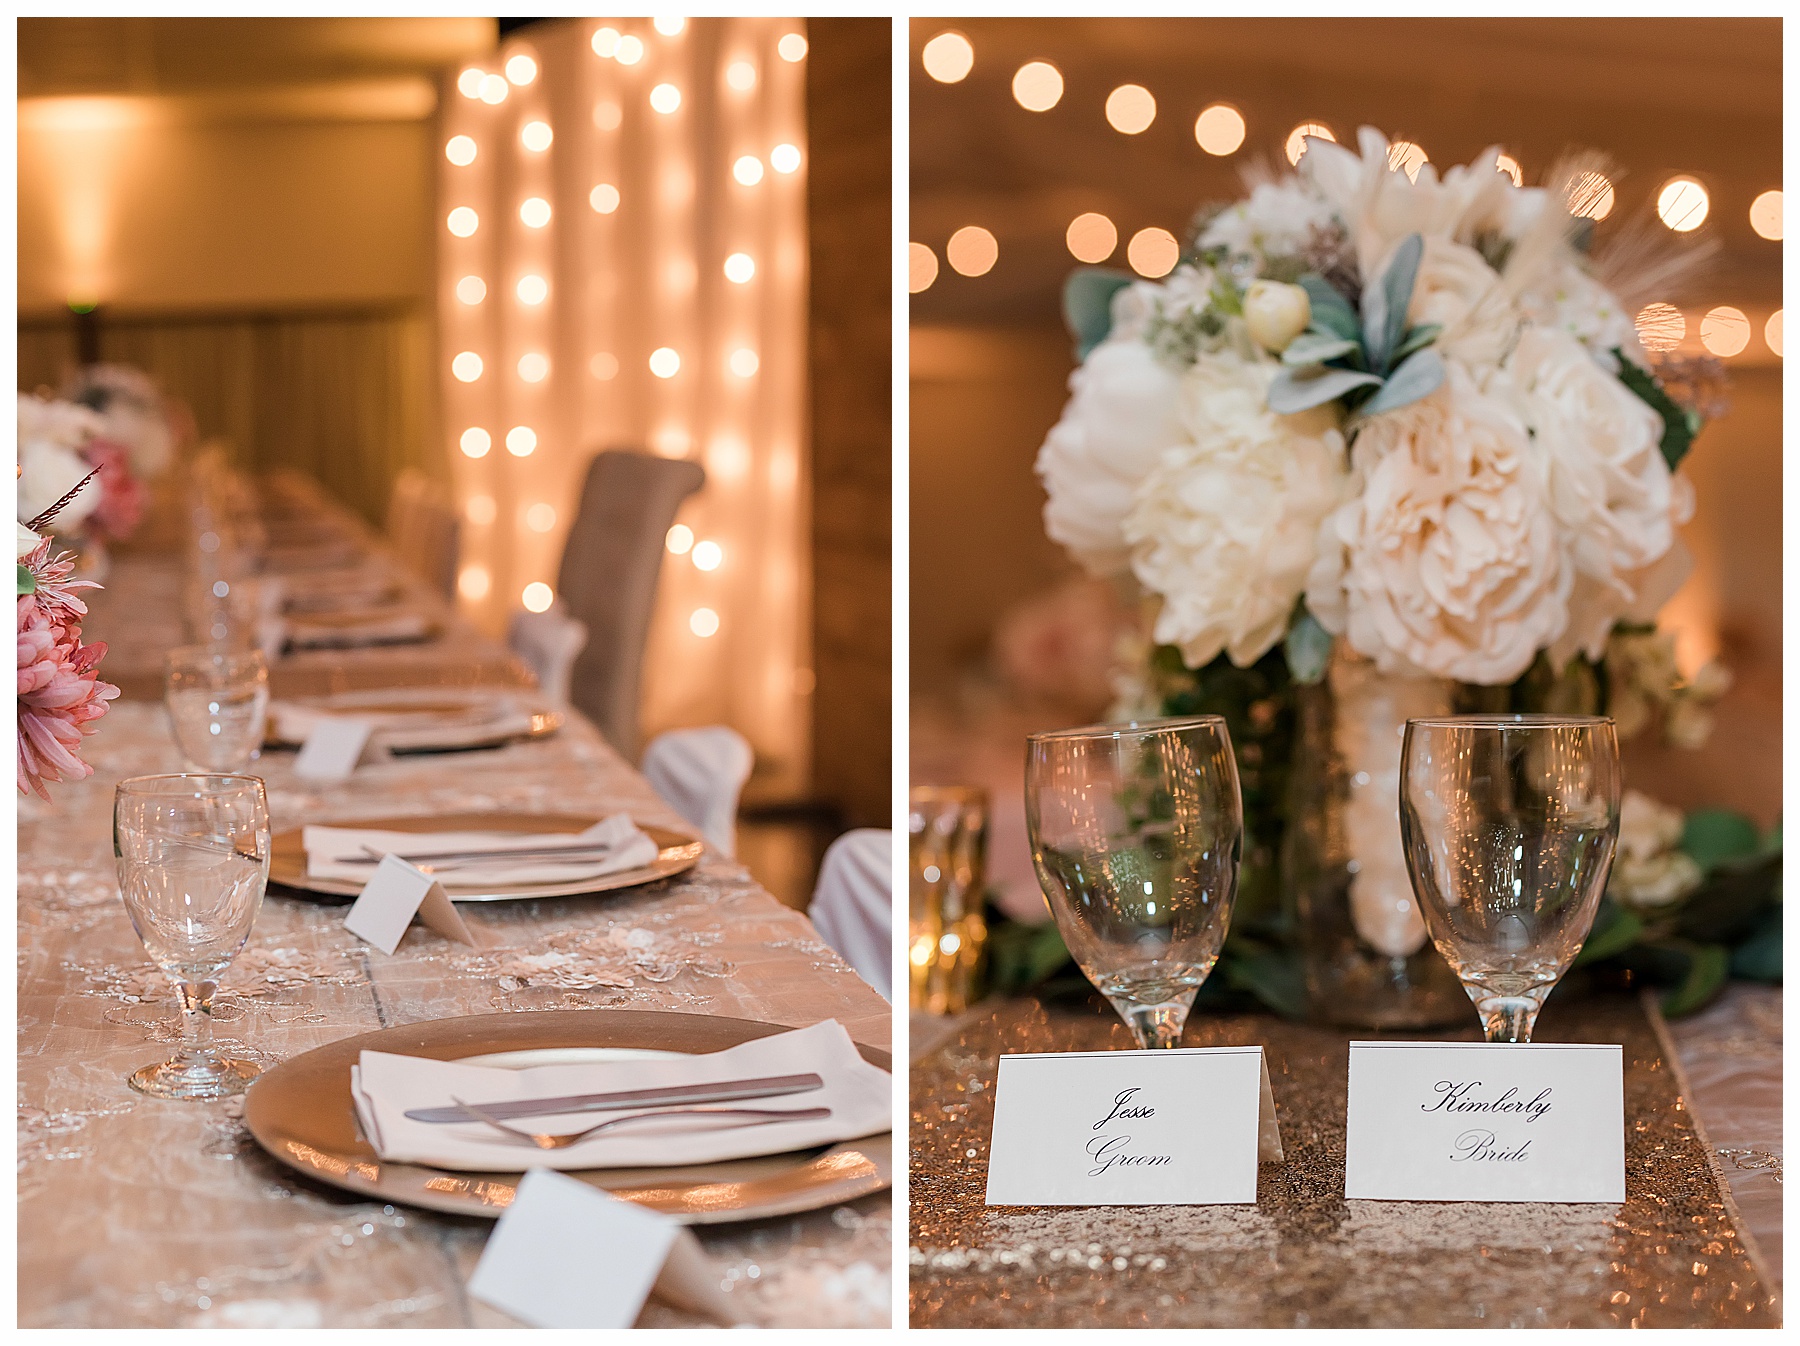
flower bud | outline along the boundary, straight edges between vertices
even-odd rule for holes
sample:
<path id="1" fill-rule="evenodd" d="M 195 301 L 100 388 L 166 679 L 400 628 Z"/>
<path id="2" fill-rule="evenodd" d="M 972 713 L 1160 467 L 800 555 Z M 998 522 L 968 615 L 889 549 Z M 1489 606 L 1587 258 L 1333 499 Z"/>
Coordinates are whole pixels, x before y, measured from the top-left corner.
<path id="1" fill-rule="evenodd" d="M 1259 345 L 1274 353 L 1282 352 L 1310 323 L 1310 299 L 1301 286 L 1258 279 L 1249 285 L 1243 301 L 1243 311 L 1250 334 Z"/>

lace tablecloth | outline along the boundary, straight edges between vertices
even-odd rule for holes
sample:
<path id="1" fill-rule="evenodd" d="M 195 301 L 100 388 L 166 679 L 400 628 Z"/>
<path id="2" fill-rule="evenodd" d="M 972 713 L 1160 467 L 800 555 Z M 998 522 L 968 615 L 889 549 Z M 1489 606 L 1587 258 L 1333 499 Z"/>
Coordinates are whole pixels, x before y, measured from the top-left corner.
<path id="1" fill-rule="evenodd" d="M 24 1327 L 507 1326 L 511 1321 L 464 1291 L 491 1224 L 358 1200 L 311 1185 L 266 1157 L 241 1125 L 241 1102 L 172 1103 L 135 1095 L 124 1082 L 131 1069 L 167 1056 L 177 1035 L 171 990 L 140 947 L 118 897 L 108 841 L 112 784 L 122 776 L 183 769 L 158 705 L 117 702 L 86 747 L 95 776 L 19 805 L 19 1325 Z M 343 907 L 270 896 L 245 950 L 224 978 L 216 1035 L 235 1053 L 266 1064 L 377 1027 L 472 1013 L 591 1007 L 680 1010 L 799 1025 L 835 1016 L 859 1042 L 890 1042 L 888 1007 L 821 942 L 805 917 L 782 907 L 736 865 L 709 853 L 696 871 L 660 885 L 604 896 L 462 907 L 485 947 L 473 951 L 416 927 L 388 958 L 342 929 Z M 291 754 L 271 753 L 261 761 L 276 829 L 336 816 L 514 808 L 563 811 L 628 809 L 644 823 L 683 826 L 636 773 L 579 717 L 554 738 L 483 752 L 364 765 L 346 785 L 314 790 L 294 780 Z M 774 1326 L 887 1326 L 891 1300 L 891 1200 L 885 1193 L 801 1217 L 699 1230 L 721 1283 L 751 1322 Z M 652 1299 L 641 1323 L 679 1326 L 688 1320 Z"/>

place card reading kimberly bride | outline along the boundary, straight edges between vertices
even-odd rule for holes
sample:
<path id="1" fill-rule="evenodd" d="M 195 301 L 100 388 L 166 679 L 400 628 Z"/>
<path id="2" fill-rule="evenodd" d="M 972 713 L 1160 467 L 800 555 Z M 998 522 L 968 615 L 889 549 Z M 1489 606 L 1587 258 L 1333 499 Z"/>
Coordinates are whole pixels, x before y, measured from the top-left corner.
<path id="1" fill-rule="evenodd" d="M 1255 1203 L 1258 1159 L 1281 1160 L 1282 1154 L 1266 1066 L 1260 1046 L 1006 1055 L 999 1060 L 986 1196 L 987 1205 L 1170 1205 Z"/>
<path id="2" fill-rule="evenodd" d="M 1613 1203 L 1625 1201 L 1622 1050 L 1615 1045 L 1386 1042 L 1352 1042 L 1349 1059 L 1346 1197 L 1378 1200 Z"/>

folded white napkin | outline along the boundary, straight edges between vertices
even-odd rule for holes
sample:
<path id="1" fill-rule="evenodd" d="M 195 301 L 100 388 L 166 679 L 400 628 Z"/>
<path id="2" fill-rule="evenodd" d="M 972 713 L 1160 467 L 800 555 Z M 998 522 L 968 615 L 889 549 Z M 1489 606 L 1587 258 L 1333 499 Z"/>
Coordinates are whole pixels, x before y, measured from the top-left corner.
<path id="1" fill-rule="evenodd" d="M 500 884 L 577 882 L 647 865 L 656 860 L 660 849 L 650 837 L 638 829 L 629 815 L 621 812 L 577 833 L 461 832 L 405 832 L 309 825 L 302 830 L 310 877 L 365 882 L 376 872 L 368 851 L 383 855 L 391 852 L 409 860 L 451 889 Z M 541 854 L 511 859 L 503 855 L 477 860 L 427 859 L 455 852 L 514 852 L 575 845 L 585 847 L 579 856 L 564 858 Z"/>
<path id="2" fill-rule="evenodd" d="M 433 625 L 429 617 L 416 611 L 404 609 L 391 614 L 373 618 L 342 619 L 327 614 L 305 617 L 290 617 L 287 622 L 288 641 L 293 648 L 350 648 L 381 644 L 421 640 L 430 634 Z"/>
<path id="3" fill-rule="evenodd" d="M 891 1075 L 863 1060 L 841 1024 L 828 1020 L 711 1054 L 511 1070 L 365 1051 L 352 1071 L 352 1094 L 361 1128 L 382 1159 L 468 1171 L 516 1171 L 531 1167 L 570 1169 L 698 1164 L 812 1147 L 886 1132 L 891 1126 Z M 406 1118 L 407 1110 L 454 1105 L 454 1100 L 482 1104 L 800 1074 L 819 1074 L 824 1086 L 804 1093 L 695 1106 L 778 1110 L 831 1109 L 829 1118 L 748 1126 L 724 1126 L 747 1118 L 694 1119 L 673 1117 L 612 1128 L 561 1150 L 541 1150 L 525 1138 L 509 1139 L 484 1122 L 428 1123 Z M 510 1119 L 505 1125 L 522 1132 L 569 1134 L 630 1113 L 621 1111 Z"/>
<path id="4" fill-rule="evenodd" d="M 362 698 L 356 709 L 341 709 L 328 703 L 275 700 L 269 704 L 269 718 L 278 742 L 303 743 L 318 722 L 340 716 L 350 716 L 373 723 L 372 739 L 379 747 L 416 748 L 457 745 L 468 740 L 474 730 L 486 735 L 530 732 L 533 722 L 531 713 L 514 698 L 501 694 L 472 699 L 456 709 L 447 708 L 455 696 L 439 692 L 423 692 L 418 701 L 443 703 L 443 708 L 425 712 L 397 699 L 388 707 L 371 698 Z"/>

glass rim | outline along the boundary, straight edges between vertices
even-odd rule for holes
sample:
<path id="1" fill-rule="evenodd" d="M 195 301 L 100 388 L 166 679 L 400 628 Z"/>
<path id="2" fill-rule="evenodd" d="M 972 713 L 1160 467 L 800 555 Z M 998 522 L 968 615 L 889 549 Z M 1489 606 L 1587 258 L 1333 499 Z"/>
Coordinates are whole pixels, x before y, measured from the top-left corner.
<path id="1" fill-rule="evenodd" d="M 1406 726 L 1409 730 L 1416 725 L 1431 728 L 1589 728 L 1603 725 L 1611 726 L 1615 723 L 1610 716 L 1540 713 L 1476 713 L 1464 715 L 1422 717 L 1407 719 Z"/>
<path id="2" fill-rule="evenodd" d="M 1208 726 L 1225 727 L 1225 717 L 1218 714 L 1198 714 L 1194 715 L 1083 726 L 1074 728 L 1035 732 L 1027 735 L 1027 742 L 1032 744 L 1067 739 L 1085 739 L 1100 740 L 1109 738 L 1138 737 L 1185 728 Z"/>
<path id="3" fill-rule="evenodd" d="M 219 786 L 206 788 L 196 793 L 222 792 L 226 788 L 240 788 L 245 785 L 254 785 L 258 791 L 266 793 L 266 784 L 263 778 L 243 773 L 225 772 L 175 772 L 171 773 L 155 773 L 123 778 L 115 783 L 115 793 L 122 792 L 135 794 L 174 793 L 179 792 L 157 790 L 150 787 L 178 782 L 218 782 Z"/>

